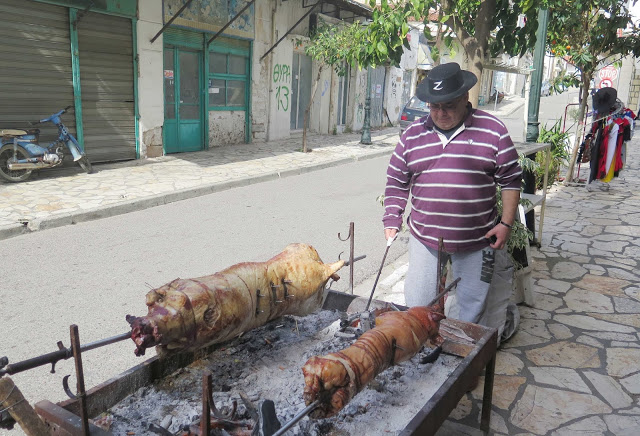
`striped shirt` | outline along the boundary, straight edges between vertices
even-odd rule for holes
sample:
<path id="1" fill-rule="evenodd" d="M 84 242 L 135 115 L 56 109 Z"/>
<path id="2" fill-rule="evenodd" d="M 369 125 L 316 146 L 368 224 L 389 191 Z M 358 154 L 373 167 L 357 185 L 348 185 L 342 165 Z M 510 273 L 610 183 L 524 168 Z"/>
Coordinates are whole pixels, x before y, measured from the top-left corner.
<path id="1" fill-rule="evenodd" d="M 497 214 L 496 185 L 506 190 L 521 190 L 522 171 L 518 163 L 518 155 L 505 125 L 495 117 L 481 110 L 471 109 L 461 128 L 448 139 L 435 129 L 431 117 L 424 117 L 411 124 L 403 133 L 390 160 L 388 168 L 384 202 L 385 210 L 383 221 L 385 228 L 399 229 L 411 193 L 411 208 L 407 222 L 410 232 L 428 247 L 438 249 L 438 239 L 443 237 L 446 252 L 473 251 L 484 248 L 490 244 L 483 236 L 495 225 Z"/>

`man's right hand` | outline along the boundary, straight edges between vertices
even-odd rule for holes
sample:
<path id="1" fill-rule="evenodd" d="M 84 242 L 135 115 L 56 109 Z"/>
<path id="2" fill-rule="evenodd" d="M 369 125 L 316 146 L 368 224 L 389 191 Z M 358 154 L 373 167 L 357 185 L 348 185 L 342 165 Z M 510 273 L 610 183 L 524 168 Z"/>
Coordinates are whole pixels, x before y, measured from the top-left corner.
<path id="1" fill-rule="evenodd" d="M 391 238 L 394 238 L 396 235 L 398 231 L 397 229 L 387 228 L 384 229 L 385 234 L 385 238 L 387 241 Z"/>

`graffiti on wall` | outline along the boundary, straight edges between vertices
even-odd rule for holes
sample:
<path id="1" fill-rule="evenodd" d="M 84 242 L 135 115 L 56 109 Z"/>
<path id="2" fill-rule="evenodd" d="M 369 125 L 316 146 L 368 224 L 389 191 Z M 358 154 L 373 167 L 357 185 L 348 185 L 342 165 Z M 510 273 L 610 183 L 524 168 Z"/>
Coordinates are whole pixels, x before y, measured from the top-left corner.
<path id="1" fill-rule="evenodd" d="M 324 81 L 323 88 L 321 95 L 322 96 L 324 96 L 329 87 L 329 82 L 326 78 Z"/>
<path id="2" fill-rule="evenodd" d="M 286 64 L 275 64 L 273 70 L 273 81 L 276 87 L 276 100 L 277 110 L 289 111 L 289 106 L 290 92 L 289 85 L 291 81 L 291 67 Z"/>

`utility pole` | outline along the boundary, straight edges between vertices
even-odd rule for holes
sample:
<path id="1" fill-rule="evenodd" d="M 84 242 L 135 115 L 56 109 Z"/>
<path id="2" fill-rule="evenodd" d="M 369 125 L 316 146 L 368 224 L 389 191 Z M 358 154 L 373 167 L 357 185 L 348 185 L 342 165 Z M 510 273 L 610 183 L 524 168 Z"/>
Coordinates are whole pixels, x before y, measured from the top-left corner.
<path id="1" fill-rule="evenodd" d="M 537 142 L 539 135 L 539 123 L 538 119 L 540 102 L 541 85 L 544 67 L 544 60 L 546 45 L 546 38 L 549 15 L 548 9 L 540 9 L 538 16 L 538 28 L 536 32 L 536 42 L 534 50 L 533 70 L 531 76 L 531 86 L 529 94 L 528 107 L 528 117 L 526 135 L 526 142 Z M 535 194 L 536 188 L 535 173 L 530 171 L 524 171 L 523 176 L 524 183 L 523 192 L 526 193 Z M 535 213 L 532 209 L 525 217 L 527 228 L 535 234 Z M 535 161 L 535 153 L 526 157 Z"/>
<path id="2" fill-rule="evenodd" d="M 370 126 L 370 119 L 371 97 L 371 68 L 367 66 L 367 86 L 365 98 L 364 115 L 364 119 L 362 132 L 361 139 L 360 143 L 368 145 L 372 143 L 371 139 Z"/>
<path id="3" fill-rule="evenodd" d="M 539 125 L 538 118 L 540 102 L 540 97 L 546 42 L 546 38 L 549 15 L 548 9 L 540 9 L 538 16 L 538 28 L 536 32 L 536 43 L 534 49 L 533 71 L 531 77 L 531 88 L 529 96 L 527 129 L 526 134 L 526 142 L 536 142 L 539 135 Z"/>

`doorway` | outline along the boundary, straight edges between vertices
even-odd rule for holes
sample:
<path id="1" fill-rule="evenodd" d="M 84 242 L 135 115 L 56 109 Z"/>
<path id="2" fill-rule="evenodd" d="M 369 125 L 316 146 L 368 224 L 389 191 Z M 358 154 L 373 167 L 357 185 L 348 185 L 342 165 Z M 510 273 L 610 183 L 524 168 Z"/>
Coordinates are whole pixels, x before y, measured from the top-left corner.
<path id="1" fill-rule="evenodd" d="M 290 129 L 293 130 L 303 129 L 304 119 L 304 113 L 310 101 L 311 93 L 312 61 L 310 57 L 302 54 L 294 53 L 292 64 L 292 78 L 290 124 Z"/>
<path id="2" fill-rule="evenodd" d="M 346 123 L 347 113 L 348 100 L 349 86 L 349 80 L 351 72 L 349 65 L 344 65 L 345 71 L 344 75 L 338 77 L 338 98 L 337 123 L 338 130 L 342 132 Z"/>
<path id="3" fill-rule="evenodd" d="M 166 46 L 164 50 L 164 100 L 165 116 L 163 132 L 163 138 L 165 153 L 171 153 L 199 151 L 204 149 L 204 127 L 201 96 L 202 92 L 202 85 L 201 72 L 203 68 L 202 63 L 202 52 L 190 50 L 179 47 Z"/>

